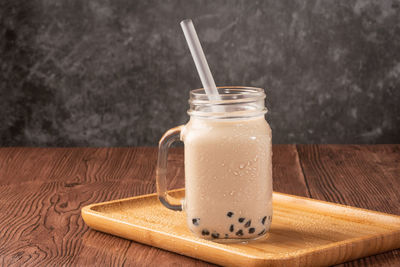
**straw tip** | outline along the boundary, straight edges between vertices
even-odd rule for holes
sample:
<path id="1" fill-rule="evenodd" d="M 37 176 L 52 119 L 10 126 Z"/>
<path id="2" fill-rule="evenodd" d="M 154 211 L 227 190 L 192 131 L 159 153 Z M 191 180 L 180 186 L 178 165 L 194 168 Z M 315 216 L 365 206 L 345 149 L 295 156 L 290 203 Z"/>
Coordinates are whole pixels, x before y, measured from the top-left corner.
<path id="1" fill-rule="evenodd" d="M 179 23 L 182 25 L 186 25 L 193 22 L 192 21 L 191 19 L 184 19 Z"/>

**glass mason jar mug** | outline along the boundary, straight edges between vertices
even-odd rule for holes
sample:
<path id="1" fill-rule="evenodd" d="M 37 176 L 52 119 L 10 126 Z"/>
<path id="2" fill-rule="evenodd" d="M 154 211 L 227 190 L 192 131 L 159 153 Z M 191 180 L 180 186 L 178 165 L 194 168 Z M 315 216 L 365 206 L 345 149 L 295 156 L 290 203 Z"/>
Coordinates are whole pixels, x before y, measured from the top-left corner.
<path id="1" fill-rule="evenodd" d="M 187 124 L 168 130 L 160 140 L 157 170 L 157 188 L 159 199 L 168 209 L 186 211 L 187 224 L 189 228 L 196 236 L 217 241 L 240 241 L 258 238 L 264 236 L 269 229 L 272 218 L 272 171 L 271 130 L 264 116 L 267 111 L 264 105 L 265 94 L 263 89 L 248 87 L 218 87 L 220 99 L 210 101 L 206 95 L 204 89 L 192 90 L 190 94 L 190 108 L 188 112 L 190 119 Z M 169 146 L 174 142 L 180 140 L 184 142 L 185 186 L 185 199 L 180 201 L 167 194 L 166 181 L 167 155 Z"/>

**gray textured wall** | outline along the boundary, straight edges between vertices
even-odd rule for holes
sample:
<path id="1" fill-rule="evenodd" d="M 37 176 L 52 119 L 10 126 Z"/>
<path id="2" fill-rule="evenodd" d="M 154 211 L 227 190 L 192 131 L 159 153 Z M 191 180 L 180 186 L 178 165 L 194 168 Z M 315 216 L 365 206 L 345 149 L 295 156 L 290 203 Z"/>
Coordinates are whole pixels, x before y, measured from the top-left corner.
<path id="1" fill-rule="evenodd" d="M 179 25 L 181 18 L 193 18 L 218 85 L 247 85 L 266 88 L 269 112 L 268 117 L 272 127 L 274 143 L 400 143 L 400 1 L 386 0 L 339 0 L 236 1 L 122 0 L 57 1 L 51 0 L 0 0 L 0 98 L 0 145 L 83 146 L 96 146 L 155 145 L 164 130 L 187 121 L 187 100 L 189 90 L 201 86 Z"/>

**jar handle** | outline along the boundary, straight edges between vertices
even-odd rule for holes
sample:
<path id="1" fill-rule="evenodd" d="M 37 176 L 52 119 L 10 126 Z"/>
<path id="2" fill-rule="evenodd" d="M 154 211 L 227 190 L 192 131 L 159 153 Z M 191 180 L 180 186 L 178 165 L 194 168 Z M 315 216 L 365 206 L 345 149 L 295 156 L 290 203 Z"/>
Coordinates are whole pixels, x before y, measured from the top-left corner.
<path id="1" fill-rule="evenodd" d="M 156 176 L 156 181 L 157 191 L 158 197 L 161 203 L 166 207 L 172 210 L 178 211 L 182 211 L 182 207 L 181 200 L 173 197 L 168 194 L 167 189 L 167 184 L 166 179 L 167 173 L 168 151 L 172 143 L 176 141 L 180 141 L 180 135 L 184 125 L 182 125 L 171 129 L 166 132 L 162 137 L 159 142 L 158 159 L 157 163 Z"/>

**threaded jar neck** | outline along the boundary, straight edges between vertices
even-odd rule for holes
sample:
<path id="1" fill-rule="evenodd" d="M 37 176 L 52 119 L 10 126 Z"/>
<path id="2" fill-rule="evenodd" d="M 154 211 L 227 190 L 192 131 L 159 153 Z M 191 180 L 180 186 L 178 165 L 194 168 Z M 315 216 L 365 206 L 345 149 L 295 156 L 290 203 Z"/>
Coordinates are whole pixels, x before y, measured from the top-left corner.
<path id="1" fill-rule="evenodd" d="M 225 87 L 217 87 L 219 94 L 219 100 L 209 100 L 204 89 L 196 89 L 191 91 L 189 100 L 190 108 L 187 113 L 191 116 L 214 119 L 229 119 L 253 117 L 264 115 L 267 111 L 264 102 L 266 96 L 264 90 L 260 88 L 236 86 L 229 86 Z"/>

